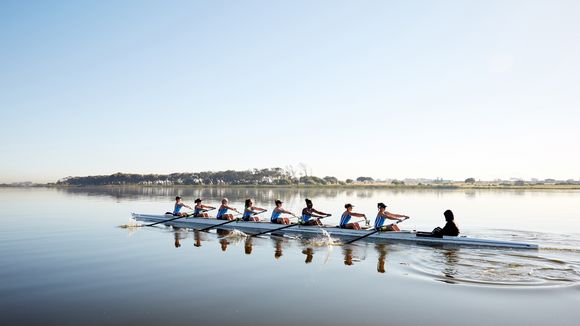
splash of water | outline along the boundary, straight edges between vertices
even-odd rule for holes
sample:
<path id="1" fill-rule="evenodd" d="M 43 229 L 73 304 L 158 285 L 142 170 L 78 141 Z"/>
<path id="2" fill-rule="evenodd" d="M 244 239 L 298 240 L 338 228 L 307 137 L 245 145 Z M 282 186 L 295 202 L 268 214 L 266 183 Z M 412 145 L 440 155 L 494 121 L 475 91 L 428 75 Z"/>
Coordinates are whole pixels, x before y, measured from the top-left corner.
<path id="1" fill-rule="evenodd" d="M 122 228 L 124 228 L 128 230 L 128 237 L 131 237 L 142 225 L 135 220 L 132 219 L 131 218 L 127 224 L 120 225 L 117 227 Z"/>
<path id="2" fill-rule="evenodd" d="M 226 235 L 219 238 L 245 238 L 249 235 L 237 229 L 234 229 Z"/>
<path id="3" fill-rule="evenodd" d="M 321 231 L 322 235 L 314 238 L 309 239 L 308 241 L 311 245 L 320 247 L 325 246 L 329 247 L 330 248 L 336 245 L 337 245 L 341 244 L 334 241 L 334 240 L 329 233 L 325 230 L 321 228 L 319 230 Z"/>
<path id="4" fill-rule="evenodd" d="M 326 256 L 323 263 L 325 265 L 327 264 L 330 258 L 331 254 L 333 250 L 333 245 L 335 245 L 335 243 L 330 234 L 325 230 L 321 228 L 320 231 L 321 229 L 322 234 L 326 237 L 327 245 L 328 248 Z"/>
<path id="5" fill-rule="evenodd" d="M 122 228 L 132 229 L 137 228 L 143 226 L 135 220 L 132 219 L 131 218 L 127 224 L 120 225 L 117 227 Z"/>
<path id="6" fill-rule="evenodd" d="M 329 246 L 331 246 L 335 244 L 334 241 L 331 236 L 326 230 L 322 229 L 320 229 L 322 233 L 326 238 L 326 242 L 327 242 Z"/>

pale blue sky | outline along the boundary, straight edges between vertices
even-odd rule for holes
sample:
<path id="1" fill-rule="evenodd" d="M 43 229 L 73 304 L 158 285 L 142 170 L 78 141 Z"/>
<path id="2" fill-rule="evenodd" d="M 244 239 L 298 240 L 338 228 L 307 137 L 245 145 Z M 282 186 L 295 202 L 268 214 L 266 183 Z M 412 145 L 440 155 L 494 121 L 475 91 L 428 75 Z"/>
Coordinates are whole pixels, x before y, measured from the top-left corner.
<path id="1" fill-rule="evenodd" d="M 49 182 L 70 175 L 110 174 L 115 172 L 160 173 L 277 167 L 306 162 L 318 176 L 394 178 L 417 177 L 461 179 L 528 178 L 580 178 L 580 18 L 580 1 L 231 1 L 0 1 L 0 182 L 27 181 Z"/>

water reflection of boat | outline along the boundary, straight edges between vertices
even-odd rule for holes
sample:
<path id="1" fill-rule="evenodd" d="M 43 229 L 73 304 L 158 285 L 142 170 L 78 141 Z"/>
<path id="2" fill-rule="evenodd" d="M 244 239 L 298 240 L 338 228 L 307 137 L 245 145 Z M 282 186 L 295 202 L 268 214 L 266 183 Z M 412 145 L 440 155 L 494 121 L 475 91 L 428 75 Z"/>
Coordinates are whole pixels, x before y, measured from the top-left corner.
<path id="1" fill-rule="evenodd" d="M 233 231 L 224 229 L 217 228 L 216 231 L 216 232 L 220 239 L 219 238 L 220 247 L 221 245 L 221 250 L 225 252 L 226 251 L 228 246 L 230 243 L 227 238 L 227 237 L 233 233 Z"/>
<path id="2" fill-rule="evenodd" d="M 245 254 L 250 255 L 252 252 L 252 238 L 247 238 L 245 242 L 244 243 L 244 248 Z"/>
<path id="3" fill-rule="evenodd" d="M 313 258 L 314 252 L 312 248 L 308 247 L 301 252 L 306 255 L 305 263 L 308 264 L 312 262 L 313 260 Z"/>
<path id="4" fill-rule="evenodd" d="M 200 231 L 196 230 L 194 230 L 194 246 L 199 247 L 201 247 L 201 238 Z"/>
<path id="5" fill-rule="evenodd" d="M 177 248 L 181 247 L 181 240 L 186 239 L 187 235 L 187 229 L 182 228 L 174 227 L 174 246 Z"/>
<path id="6" fill-rule="evenodd" d="M 281 258 L 283 254 L 283 248 L 282 243 L 283 245 L 283 240 L 279 239 L 274 239 L 275 243 L 275 249 L 274 258 L 277 260 Z"/>
<path id="7" fill-rule="evenodd" d="M 385 265 L 387 253 L 386 246 L 383 244 L 377 244 L 375 247 L 378 253 L 377 272 L 381 273 L 385 273 Z"/>
<path id="8" fill-rule="evenodd" d="M 456 266 L 459 262 L 458 254 L 458 248 L 449 248 L 443 252 L 443 257 L 446 264 L 444 269 L 443 273 L 446 278 L 445 282 L 450 283 L 455 283 L 453 280 L 457 272 Z"/>
<path id="9" fill-rule="evenodd" d="M 345 247 L 343 248 L 344 258 L 344 264 L 348 266 L 354 265 L 353 264 L 353 250 L 354 249 Z"/>
<path id="10" fill-rule="evenodd" d="M 482 239 L 463 236 L 453 237 L 446 236 L 440 237 L 426 237 L 415 231 L 404 231 L 400 232 L 378 232 L 371 235 L 367 239 L 371 240 L 394 241 L 403 241 L 430 244 L 446 244 L 468 246 L 480 246 L 504 248 L 525 249 L 538 249 L 538 245 L 534 244 L 506 241 Z M 297 226 L 286 228 L 282 231 L 277 231 L 277 233 L 320 234 L 322 229 L 326 231 L 333 236 L 344 237 L 359 237 L 370 232 L 369 230 L 362 230 L 344 229 L 326 226 L 325 227 L 298 225 Z M 267 222 L 250 222 L 236 221 L 219 227 L 227 229 L 238 229 L 248 231 L 262 232 L 279 228 L 281 226 Z M 168 225 L 172 225 L 176 227 L 196 228 L 222 224 L 224 221 L 208 218 L 197 218 L 191 217 L 178 219 L 171 221 L 165 223 Z M 139 221 L 152 222 L 158 222 L 173 218 L 171 215 L 158 215 L 138 214 L 132 213 L 132 218 Z"/>

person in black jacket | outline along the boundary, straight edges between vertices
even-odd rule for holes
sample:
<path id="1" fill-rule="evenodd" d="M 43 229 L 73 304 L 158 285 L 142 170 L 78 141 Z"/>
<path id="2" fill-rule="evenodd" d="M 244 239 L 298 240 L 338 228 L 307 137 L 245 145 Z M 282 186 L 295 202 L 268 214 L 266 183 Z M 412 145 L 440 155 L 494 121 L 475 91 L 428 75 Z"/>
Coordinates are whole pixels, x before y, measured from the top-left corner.
<path id="1" fill-rule="evenodd" d="M 445 226 L 442 228 L 438 227 L 433 230 L 432 234 L 438 237 L 447 236 L 458 236 L 460 232 L 457 226 L 454 221 L 454 216 L 452 211 L 447 209 L 444 213 L 445 218 L 446 222 Z"/>

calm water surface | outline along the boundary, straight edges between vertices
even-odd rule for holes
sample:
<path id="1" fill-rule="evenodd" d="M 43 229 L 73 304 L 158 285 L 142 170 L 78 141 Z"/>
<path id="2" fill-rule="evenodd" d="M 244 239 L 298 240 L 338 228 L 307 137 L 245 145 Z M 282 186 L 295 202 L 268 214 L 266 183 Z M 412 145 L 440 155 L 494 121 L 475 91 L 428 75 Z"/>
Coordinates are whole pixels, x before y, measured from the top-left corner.
<path id="1" fill-rule="evenodd" d="M 0 324 L 216 324 L 269 325 L 318 324 L 327 325 L 366 324 L 415 325 L 428 323 L 438 325 L 577 325 L 580 315 L 580 191 L 477 191 L 289 189 L 180 189 L 168 188 L 62 189 L 0 188 Z M 408 215 L 412 218 L 400 224 L 403 229 L 429 230 L 443 223 L 442 211 L 453 208 L 462 234 L 478 237 L 538 243 L 544 248 L 534 251 L 439 246 L 435 247 L 406 243 L 361 242 L 348 246 L 334 243 L 323 235 L 308 237 L 266 235 L 249 240 L 238 232 L 219 230 L 203 233 L 163 226 L 147 228 L 117 228 L 129 222 L 130 212 L 161 213 L 172 209 L 172 197 L 179 194 L 190 204 L 198 196 L 215 206 L 222 197 L 228 197 L 233 206 L 242 207 L 244 198 L 254 198 L 257 206 L 271 209 L 275 198 L 283 199 L 285 208 L 299 213 L 305 198 L 312 198 L 317 209 L 334 214 L 326 223 L 336 223 L 345 202 L 356 205 L 355 210 L 374 217 L 377 201 L 386 202 L 389 211 Z"/>

